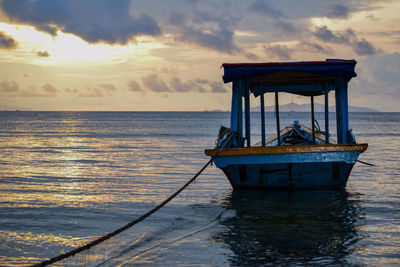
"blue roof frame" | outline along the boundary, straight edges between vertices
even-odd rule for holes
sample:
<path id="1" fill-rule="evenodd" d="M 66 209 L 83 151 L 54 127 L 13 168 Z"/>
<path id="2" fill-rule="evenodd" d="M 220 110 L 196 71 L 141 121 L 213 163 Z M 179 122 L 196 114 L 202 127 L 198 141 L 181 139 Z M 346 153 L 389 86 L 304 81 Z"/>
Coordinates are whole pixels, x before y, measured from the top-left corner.
<path id="1" fill-rule="evenodd" d="M 223 64 L 224 69 L 223 82 L 227 83 L 239 80 L 248 80 L 252 78 L 265 76 L 262 78 L 268 82 L 268 75 L 276 73 L 281 73 L 281 79 L 277 81 L 277 85 L 285 85 L 285 72 L 289 75 L 292 73 L 302 73 L 312 75 L 316 78 L 314 83 L 311 79 L 311 84 L 328 82 L 332 81 L 335 77 L 343 77 L 347 83 L 352 77 L 356 77 L 357 75 L 354 70 L 357 62 L 354 60 L 332 59 L 328 59 L 325 61 L 315 61 L 293 62 L 283 62 L 261 63 L 235 63 L 231 64 L 227 63 Z M 267 85 L 275 85 L 271 83 Z M 292 83 L 287 83 L 293 85 L 293 80 Z"/>

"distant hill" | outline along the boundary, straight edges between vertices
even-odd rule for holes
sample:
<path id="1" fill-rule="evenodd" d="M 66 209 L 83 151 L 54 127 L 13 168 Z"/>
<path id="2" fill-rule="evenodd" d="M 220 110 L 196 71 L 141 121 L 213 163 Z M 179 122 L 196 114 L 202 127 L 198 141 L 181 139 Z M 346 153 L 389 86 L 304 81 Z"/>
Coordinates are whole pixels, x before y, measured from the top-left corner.
<path id="1" fill-rule="evenodd" d="M 279 107 L 279 111 L 282 112 L 310 112 L 311 108 L 310 104 L 301 104 L 301 105 L 294 103 L 288 103 L 290 104 L 280 105 Z M 349 112 L 378 112 L 380 111 L 370 108 L 354 106 L 349 106 Z M 315 112 L 324 112 L 325 108 L 323 104 L 315 103 L 314 106 Z M 269 112 L 273 112 L 275 110 L 275 106 L 265 106 L 265 111 Z M 256 111 L 254 112 L 260 111 L 260 106 L 252 108 L 251 107 L 251 111 Z M 335 106 L 330 106 L 329 108 L 329 112 L 335 112 Z"/>
<path id="2" fill-rule="evenodd" d="M 0 104 L 0 111 L 8 111 L 23 110 L 30 110 L 28 109 L 22 109 L 16 106 L 7 105 L 3 104 Z"/>

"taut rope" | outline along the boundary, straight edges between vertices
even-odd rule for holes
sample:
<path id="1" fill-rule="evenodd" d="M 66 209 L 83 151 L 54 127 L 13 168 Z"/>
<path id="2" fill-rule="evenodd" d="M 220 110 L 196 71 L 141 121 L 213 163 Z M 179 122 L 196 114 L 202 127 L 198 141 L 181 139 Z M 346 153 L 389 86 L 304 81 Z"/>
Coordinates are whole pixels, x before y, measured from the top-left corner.
<path id="1" fill-rule="evenodd" d="M 90 248 L 100 243 L 105 241 L 118 234 L 128 229 L 151 215 L 160 209 L 173 199 L 194 181 L 212 162 L 225 147 L 230 141 L 235 134 L 235 133 L 230 132 L 228 137 L 226 141 L 203 167 L 191 179 L 178 190 L 173 194 L 158 205 L 149 211 L 138 218 L 130 222 L 124 226 L 93 241 L 87 244 L 72 250 L 36 264 L 31 266 L 46 266 L 56 262 L 58 262 Z"/>

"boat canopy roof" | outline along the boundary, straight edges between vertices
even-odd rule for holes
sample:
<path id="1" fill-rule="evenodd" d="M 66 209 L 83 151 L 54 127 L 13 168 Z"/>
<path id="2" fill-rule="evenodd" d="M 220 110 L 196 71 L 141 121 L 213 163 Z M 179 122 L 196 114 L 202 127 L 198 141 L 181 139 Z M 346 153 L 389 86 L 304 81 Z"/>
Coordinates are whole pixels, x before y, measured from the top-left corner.
<path id="1" fill-rule="evenodd" d="M 326 61 L 281 62 L 261 63 L 223 63 L 224 70 L 223 81 L 227 83 L 235 81 L 245 80 L 249 82 L 250 91 L 257 96 L 267 92 L 286 92 L 303 95 L 321 95 L 326 90 L 334 90 L 335 79 L 339 78 L 347 84 L 352 78 L 357 76 L 354 70 L 356 64 L 356 60 L 330 59 L 326 59 Z"/>

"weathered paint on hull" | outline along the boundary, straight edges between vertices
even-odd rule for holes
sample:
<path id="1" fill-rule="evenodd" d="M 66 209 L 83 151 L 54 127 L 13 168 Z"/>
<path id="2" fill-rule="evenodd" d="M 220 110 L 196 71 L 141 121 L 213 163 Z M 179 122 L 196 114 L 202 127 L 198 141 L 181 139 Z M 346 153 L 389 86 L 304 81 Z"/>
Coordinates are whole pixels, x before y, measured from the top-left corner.
<path id="1" fill-rule="evenodd" d="M 316 146 L 291 147 L 289 153 L 279 153 L 282 149 L 286 150 L 289 148 L 279 148 L 276 152 L 275 148 L 267 149 L 270 153 L 261 153 L 257 149 L 248 154 L 241 152 L 248 151 L 242 149 L 227 151 L 221 156 L 217 156 L 214 160 L 215 165 L 223 171 L 229 180 L 234 189 L 313 189 L 336 188 L 344 188 L 346 184 L 351 171 L 358 158 L 359 154 L 365 150 L 366 146 L 359 150 L 358 146 L 348 147 L 347 151 L 331 151 L 313 152 L 323 150 Z M 296 149 L 300 149 L 305 150 L 310 148 L 315 149 L 310 152 L 297 153 Z M 337 149 L 337 145 L 331 148 Z"/>
<path id="2" fill-rule="evenodd" d="M 229 165 L 222 169 L 234 189 L 316 189 L 345 188 L 349 175 L 354 164 L 350 164 L 341 162 L 311 162 L 310 163 L 268 164 Z"/>

